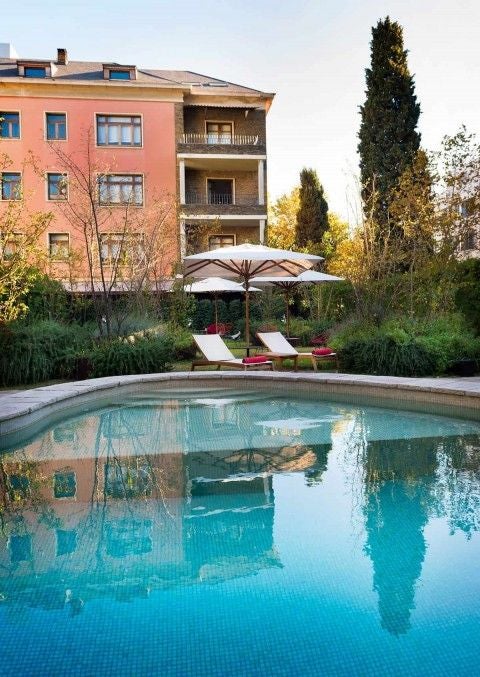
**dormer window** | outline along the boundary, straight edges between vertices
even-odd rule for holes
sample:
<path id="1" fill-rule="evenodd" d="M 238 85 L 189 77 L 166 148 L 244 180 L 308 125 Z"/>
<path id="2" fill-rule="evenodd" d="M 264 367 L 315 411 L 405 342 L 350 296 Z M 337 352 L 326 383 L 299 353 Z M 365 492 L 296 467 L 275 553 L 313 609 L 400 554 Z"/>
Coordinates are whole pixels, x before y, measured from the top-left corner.
<path id="1" fill-rule="evenodd" d="M 109 79 L 112 80 L 130 80 L 130 72 L 125 70 L 117 70 L 111 69 L 109 72 Z"/>
<path id="2" fill-rule="evenodd" d="M 31 78 L 45 78 L 46 76 L 46 69 L 45 67 L 41 67 L 27 66 L 25 69 L 24 73 L 24 77 Z"/>
<path id="3" fill-rule="evenodd" d="M 136 66 L 128 66 L 116 64 L 103 64 L 103 71 L 104 79 L 125 81 L 128 80 L 136 80 Z"/>
<path id="4" fill-rule="evenodd" d="M 48 78 L 52 77 L 54 68 L 50 62 L 46 61 L 22 61 L 17 61 L 18 73 L 20 77 L 31 78 Z"/>

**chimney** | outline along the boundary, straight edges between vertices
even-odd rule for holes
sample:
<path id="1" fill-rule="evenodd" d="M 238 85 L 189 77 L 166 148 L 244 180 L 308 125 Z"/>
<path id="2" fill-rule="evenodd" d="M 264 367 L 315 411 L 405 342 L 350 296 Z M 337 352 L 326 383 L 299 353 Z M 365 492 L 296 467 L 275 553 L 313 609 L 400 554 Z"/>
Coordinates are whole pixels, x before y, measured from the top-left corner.
<path id="1" fill-rule="evenodd" d="M 67 65 L 68 63 L 68 54 L 66 49 L 64 48 L 57 48 L 57 64 L 60 65 Z"/>
<path id="2" fill-rule="evenodd" d="M 18 55 L 14 47 L 11 43 L 0 43 L 0 57 L 10 58 L 14 59 L 18 59 Z"/>

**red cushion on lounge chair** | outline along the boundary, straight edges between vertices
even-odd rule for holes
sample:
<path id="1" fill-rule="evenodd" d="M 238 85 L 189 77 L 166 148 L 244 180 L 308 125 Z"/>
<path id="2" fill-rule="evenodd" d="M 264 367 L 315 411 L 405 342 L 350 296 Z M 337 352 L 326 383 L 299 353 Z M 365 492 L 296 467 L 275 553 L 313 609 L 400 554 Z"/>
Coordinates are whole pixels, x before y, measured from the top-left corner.
<path id="1" fill-rule="evenodd" d="M 314 355 L 321 356 L 329 355 L 333 353 L 334 352 L 331 348 L 327 347 L 323 347 L 321 348 L 317 348 L 312 350 L 312 354 Z"/>
<path id="2" fill-rule="evenodd" d="M 267 357 L 258 355 L 260 356 L 258 356 L 246 357 L 241 360 L 245 364 L 251 364 L 264 363 L 268 361 Z"/>

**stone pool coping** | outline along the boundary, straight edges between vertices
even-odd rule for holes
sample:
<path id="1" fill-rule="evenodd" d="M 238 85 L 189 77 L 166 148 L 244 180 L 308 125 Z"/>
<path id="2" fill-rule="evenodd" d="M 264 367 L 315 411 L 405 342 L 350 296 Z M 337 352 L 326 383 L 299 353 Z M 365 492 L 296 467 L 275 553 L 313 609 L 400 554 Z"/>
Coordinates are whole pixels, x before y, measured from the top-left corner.
<path id="1" fill-rule="evenodd" d="M 250 372 L 230 371 L 200 372 L 196 371 L 108 377 L 52 385 L 18 392 L 2 397 L 0 403 L 0 436 L 16 434 L 45 422 L 45 418 L 63 411 L 94 402 L 98 398 L 138 389 L 142 384 L 160 384 L 163 391 L 180 387 L 236 387 L 273 390 L 281 394 L 304 394 L 326 397 L 349 397 L 350 401 L 365 398 L 386 402 L 403 409 L 427 410 L 429 406 L 439 407 L 445 413 L 480 420 L 480 379 L 455 378 L 412 378 L 324 373 L 304 373 L 260 371 Z"/>

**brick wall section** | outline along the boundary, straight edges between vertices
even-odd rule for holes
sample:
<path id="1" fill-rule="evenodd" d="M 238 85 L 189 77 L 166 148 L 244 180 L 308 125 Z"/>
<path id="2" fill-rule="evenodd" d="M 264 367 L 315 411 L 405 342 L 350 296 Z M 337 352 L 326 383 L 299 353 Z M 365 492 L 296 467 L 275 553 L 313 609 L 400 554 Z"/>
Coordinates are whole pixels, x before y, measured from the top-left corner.
<path id="1" fill-rule="evenodd" d="M 260 232 L 258 224 L 247 226 L 235 226 L 212 224 L 202 224 L 198 226 L 186 223 L 187 247 L 188 253 L 207 251 L 209 247 L 208 240 L 211 235 L 236 235 L 236 245 L 248 243 L 258 244 Z"/>
<path id="2" fill-rule="evenodd" d="M 266 134 L 266 115 L 264 110 L 250 109 L 218 108 L 202 107 L 184 107 L 184 133 L 196 133 L 205 134 L 205 121 L 216 121 L 233 122 L 234 134 L 239 135 L 251 135 L 259 137 L 259 142 L 265 144 Z M 245 118 L 246 110 L 248 112 Z"/>
<path id="3" fill-rule="evenodd" d="M 267 209 L 266 205 L 261 206 L 255 205 L 251 206 L 239 205 L 188 205 L 181 208 L 180 213 L 192 216 L 205 214 L 222 216 L 223 215 L 258 215 L 259 217 L 264 216 L 266 219 Z"/>
<path id="4" fill-rule="evenodd" d="M 227 170 L 223 171 L 213 170 L 198 170 L 186 169 L 185 175 L 186 193 L 191 193 L 195 194 L 204 202 L 206 202 L 207 192 L 207 178 L 234 179 L 236 203 L 240 205 L 258 205 L 258 179 L 256 171 L 235 171 Z"/>
<path id="5" fill-rule="evenodd" d="M 183 108 L 184 108 L 182 103 L 175 103 L 175 129 L 176 139 L 180 138 L 184 132 L 184 117 Z"/>
<path id="6" fill-rule="evenodd" d="M 191 144 L 177 143 L 177 153 L 205 153 L 224 154 L 247 155 L 255 155 L 253 154 L 264 155 L 266 152 L 266 148 L 265 144 L 250 145 L 222 144 L 218 145 L 214 144 Z"/>

